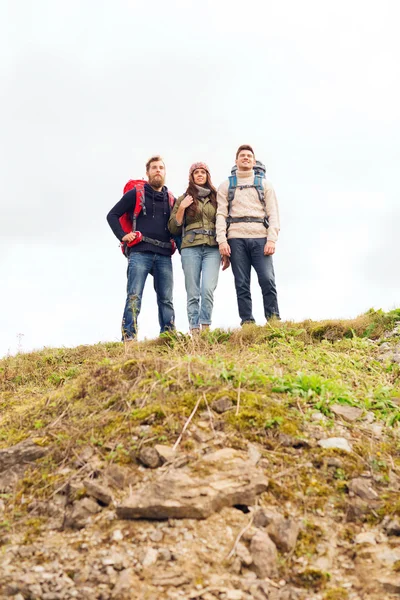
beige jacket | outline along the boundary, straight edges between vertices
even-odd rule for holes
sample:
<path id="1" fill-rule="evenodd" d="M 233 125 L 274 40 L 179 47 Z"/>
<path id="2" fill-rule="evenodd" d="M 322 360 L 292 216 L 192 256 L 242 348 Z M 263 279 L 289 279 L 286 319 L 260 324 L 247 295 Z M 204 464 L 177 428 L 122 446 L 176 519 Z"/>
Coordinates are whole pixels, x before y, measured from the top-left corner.
<path id="1" fill-rule="evenodd" d="M 223 243 L 232 238 L 259 238 L 267 236 L 269 241 L 276 242 L 280 228 L 279 213 L 277 201 L 275 193 L 271 183 L 264 179 L 264 183 L 266 210 L 269 223 L 268 231 L 262 223 L 231 223 L 226 233 L 226 219 L 228 215 L 228 195 L 229 179 L 222 183 L 218 188 L 217 199 L 218 204 L 216 222 L 216 237 L 218 244 Z M 258 195 L 257 190 L 253 187 L 249 188 L 239 189 L 239 185 L 251 185 L 254 181 L 254 171 L 247 172 L 237 171 L 237 178 L 238 186 L 232 203 L 231 212 L 231 217 L 242 217 L 246 216 L 259 217 L 264 218 L 265 212 Z"/>

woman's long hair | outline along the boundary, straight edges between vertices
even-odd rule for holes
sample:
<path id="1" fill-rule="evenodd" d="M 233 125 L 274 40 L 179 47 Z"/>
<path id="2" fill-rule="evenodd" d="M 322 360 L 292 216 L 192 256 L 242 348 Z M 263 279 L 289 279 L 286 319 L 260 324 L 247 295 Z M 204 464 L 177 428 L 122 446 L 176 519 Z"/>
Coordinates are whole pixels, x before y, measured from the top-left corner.
<path id="1" fill-rule="evenodd" d="M 193 179 L 193 172 L 189 179 L 189 184 L 187 189 L 184 195 L 191 195 L 194 201 L 186 210 L 186 215 L 194 218 L 199 211 L 198 191 Z M 210 189 L 210 200 L 215 209 L 217 209 L 217 189 L 213 186 L 210 175 L 207 171 L 206 173 L 207 177 L 206 182 L 203 187 Z"/>

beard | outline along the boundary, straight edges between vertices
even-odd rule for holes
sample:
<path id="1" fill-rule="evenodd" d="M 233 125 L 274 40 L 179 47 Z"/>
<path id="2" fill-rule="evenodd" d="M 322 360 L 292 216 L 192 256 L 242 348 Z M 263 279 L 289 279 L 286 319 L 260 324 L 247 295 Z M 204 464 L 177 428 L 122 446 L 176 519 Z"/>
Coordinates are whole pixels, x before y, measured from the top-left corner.
<path id="1" fill-rule="evenodd" d="M 162 188 L 164 184 L 166 178 L 161 175 L 153 175 L 155 176 L 149 177 L 149 182 L 150 186 L 157 188 Z"/>

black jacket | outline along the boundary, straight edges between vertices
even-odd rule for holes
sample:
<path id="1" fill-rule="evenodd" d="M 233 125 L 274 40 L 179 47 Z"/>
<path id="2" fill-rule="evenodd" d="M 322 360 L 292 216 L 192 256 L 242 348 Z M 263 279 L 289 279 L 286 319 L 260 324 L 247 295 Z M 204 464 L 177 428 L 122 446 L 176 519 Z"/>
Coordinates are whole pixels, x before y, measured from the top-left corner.
<path id="1" fill-rule="evenodd" d="M 170 241 L 171 235 L 168 229 L 168 222 L 170 215 L 170 209 L 167 188 L 164 186 L 161 192 L 156 192 L 147 182 L 145 185 L 145 205 L 136 220 L 136 230 L 141 232 L 146 237 L 166 243 Z M 123 230 L 118 219 L 127 212 L 133 213 L 136 200 L 136 192 L 134 189 L 127 192 L 115 206 L 110 211 L 107 216 L 107 220 L 116 237 L 121 241 L 126 234 Z M 171 249 L 159 247 L 143 241 L 127 249 L 130 252 L 151 252 L 166 255 L 171 255 Z"/>

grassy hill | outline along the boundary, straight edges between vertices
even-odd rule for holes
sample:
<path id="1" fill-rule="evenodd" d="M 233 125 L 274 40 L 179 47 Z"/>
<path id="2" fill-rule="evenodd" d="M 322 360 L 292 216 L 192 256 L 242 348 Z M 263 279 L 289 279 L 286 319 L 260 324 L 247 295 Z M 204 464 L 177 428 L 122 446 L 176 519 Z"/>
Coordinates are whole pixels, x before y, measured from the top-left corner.
<path id="1" fill-rule="evenodd" d="M 0 523 L 3 563 L 0 591 L 6 596 L 21 594 L 20 598 L 88 597 L 77 576 L 79 553 L 66 557 L 52 546 L 52 555 L 76 592 L 46 592 L 39 568 L 37 582 L 31 571 L 36 564 L 51 570 L 49 557 L 42 552 L 49 540 L 49 504 L 64 494 L 69 504 L 91 495 L 82 483 L 83 476 L 96 478 L 111 465 L 146 482 L 157 472 L 140 466 L 140 452 L 155 445 L 172 446 L 179 440 L 178 451 L 190 458 L 209 452 L 217 445 L 244 451 L 253 446 L 260 455 L 260 467 L 269 479 L 268 489 L 258 498 L 258 507 L 278 510 L 301 525 L 295 547 L 289 552 L 279 552 L 277 577 L 271 579 L 270 592 L 250 589 L 243 582 L 254 567 L 234 562 L 235 552 L 223 560 L 207 561 L 206 577 L 197 557 L 191 564 L 189 548 L 185 557 L 185 571 L 194 574 L 187 584 L 155 585 L 153 576 L 159 562 L 135 568 L 137 598 L 263 598 L 319 598 L 329 600 L 398 597 L 400 560 L 395 524 L 400 512 L 400 363 L 400 308 L 387 313 L 372 310 L 356 319 L 344 321 L 272 322 L 263 327 L 249 326 L 233 331 L 214 330 L 194 339 L 178 333 L 141 343 L 112 343 L 66 349 L 48 349 L 0 360 L 0 452 L 28 439 L 46 451 L 45 455 L 25 466 L 11 478 L 5 467 L 0 475 Z M 91 556 L 98 552 L 99 540 L 101 548 L 121 550 L 111 507 L 90 519 L 84 529 L 71 530 L 63 523 L 51 533 L 61 544 L 83 544 L 84 535 Z M 96 598 L 125 597 L 116 590 L 122 569 L 112 567 L 113 573 L 85 584 Z M 234 538 L 249 523 L 254 507 L 225 508 L 216 519 L 234 531 Z M 341 437 L 349 442 L 348 450 L 322 447 L 321 441 Z M 148 538 L 139 539 L 150 523 L 135 523 L 136 547 L 149 546 Z M 17 554 L 22 565 L 10 575 L 9 551 Z M 378 585 L 367 582 L 368 569 L 386 576 Z M 356 483 L 364 478 L 373 492 L 359 492 Z M 127 493 L 126 486 L 114 491 L 116 503 Z M 376 548 L 390 552 L 393 559 L 382 559 Z M 213 592 L 211 582 L 218 576 L 223 584 Z M 194 544 L 199 533 L 196 528 L 187 541 Z M 335 537 L 335 551 L 329 555 L 330 540 Z M 30 585 L 22 580 L 29 571 L 33 579 Z M 156 552 L 167 551 L 159 541 Z M 88 561 L 87 554 L 81 558 L 82 567 Z M 220 546 L 229 545 L 229 540 L 221 539 Z M 66 562 L 77 565 L 68 571 Z M 163 530 L 164 540 L 172 532 Z M 25 557 L 20 548 L 29 549 Z"/>

